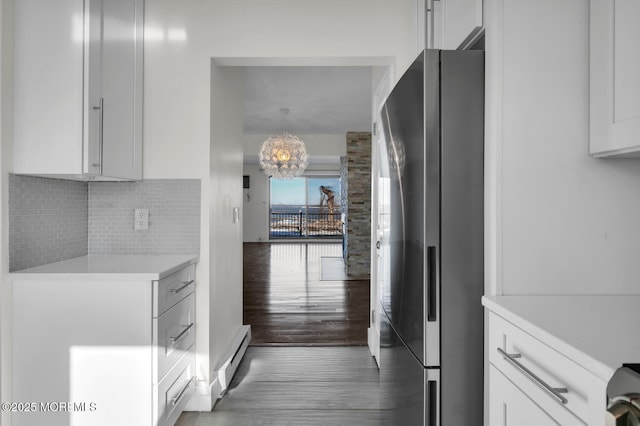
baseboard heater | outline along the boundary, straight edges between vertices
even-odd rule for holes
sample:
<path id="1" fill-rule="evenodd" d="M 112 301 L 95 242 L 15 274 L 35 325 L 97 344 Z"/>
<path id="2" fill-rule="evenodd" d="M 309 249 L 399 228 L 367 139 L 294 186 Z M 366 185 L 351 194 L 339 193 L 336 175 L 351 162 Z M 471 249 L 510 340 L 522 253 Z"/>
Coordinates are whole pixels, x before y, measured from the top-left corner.
<path id="1" fill-rule="evenodd" d="M 217 370 L 217 380 L 220 391 L 216 398 L 220 398 L 225 394 L 232 379 L 248 347 L 251 337 L 250 325 L 243 325 L 234 338 L 227 352 L 223 358 L 225 360 Z"/>

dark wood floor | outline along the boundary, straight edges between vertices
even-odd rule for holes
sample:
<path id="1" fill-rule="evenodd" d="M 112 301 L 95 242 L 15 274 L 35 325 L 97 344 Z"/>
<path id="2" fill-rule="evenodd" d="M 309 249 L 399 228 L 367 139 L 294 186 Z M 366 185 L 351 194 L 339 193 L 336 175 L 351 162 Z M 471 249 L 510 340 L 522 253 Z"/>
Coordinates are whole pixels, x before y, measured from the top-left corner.
<path id="1" fill-rule="evenodd" d="M 340 259 L 342 247 L 340 243 L 244 243 L 244 323 L 251 325 L 252 343 L 241 363 L 224 397 L 218 401 L 212 412 L 184 412 L 175 426 L 304 425 L 388 425 L 393 424 L 381 393 L 378 369 L 366 346 L 369 310 L 369 280 L 347 280 Z"/>
<path id="2" fill-rule="evenodd" d="M 252 345 L 366 345 L 369 322 L 369 280 L 347 280 L 339 262 L 342 248 L 340 243 L 244 243 L 244 323 L 251 325 Z"/>
<path id="3" fill-rule="evenodd" d="M 240 426 L 262 425 L 295 426 L 316 425 L 354 425 L 393 425 L 389 403 L 381 387 L 377 366 L 366 347 L 250 347 L 242 361 L 226 395 L 217 403 L 212 412 L 184 412 L 175 426 Z"/>

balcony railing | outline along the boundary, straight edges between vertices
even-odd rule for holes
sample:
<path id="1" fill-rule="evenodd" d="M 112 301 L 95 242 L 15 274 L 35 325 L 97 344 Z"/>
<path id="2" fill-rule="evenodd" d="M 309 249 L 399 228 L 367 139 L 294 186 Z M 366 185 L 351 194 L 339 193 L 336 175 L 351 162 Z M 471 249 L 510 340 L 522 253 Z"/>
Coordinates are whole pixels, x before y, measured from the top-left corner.
<path id="1" fill-rule="evenodd" d="M 315 213 L 298 211 L 300 212 L 271 212 L 270 219 L 270 238 L 307 238 L 342 237 L 343 229 L 342 215 L 340 212 L 328 213 Z"/>

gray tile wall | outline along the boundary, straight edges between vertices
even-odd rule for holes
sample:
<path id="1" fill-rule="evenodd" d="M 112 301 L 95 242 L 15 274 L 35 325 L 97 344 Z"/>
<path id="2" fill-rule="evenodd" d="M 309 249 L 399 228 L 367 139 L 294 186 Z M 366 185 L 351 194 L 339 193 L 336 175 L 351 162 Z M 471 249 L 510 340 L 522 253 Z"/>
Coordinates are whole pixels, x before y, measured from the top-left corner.
<path id="1" fill-rule="evenodd" d="M 199 179 L 152 179 L 139 182 L 90 182 L 89 187 L 89 204 L 88 221 L 89 225 L 88 250 L 90 254 L 198 254 L 200 246 L 200 220 L 201 186 Z M 134 208 L 149 208 L 149 230 L 134 230 Z"/>
<path id="2" fill-rule="evenodd" d="M 9 270 L 13 271 L 85 255 L 88 249 L 88 226 L 87 222 L 88 206 L 88 183 L 9 174 Z"/>

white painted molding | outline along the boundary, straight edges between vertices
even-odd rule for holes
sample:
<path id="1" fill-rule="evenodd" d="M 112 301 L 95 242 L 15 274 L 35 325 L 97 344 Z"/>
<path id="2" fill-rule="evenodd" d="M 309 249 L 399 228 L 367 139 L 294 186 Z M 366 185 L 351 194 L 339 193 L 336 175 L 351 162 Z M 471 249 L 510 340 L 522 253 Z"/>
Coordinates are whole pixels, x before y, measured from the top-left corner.
<path id="1" fill-rule="evenodd" d="M 369 327 L 367 330 L 368 346 L 370 351 L 370 355 L 374 358 L 379 369 L 380 365 L 380 337 L 375 328 Z M 375 315 L 378 315 L 377 311 Z"/>
<path id="2" fill-rule="evenodd" d="M 502 174 L 503 120 L 503 75 L 504 65 L 503 61 L 504 5 L 504 0 L 489 0 L 484 3 L 485 9 L 484 13 L 486 30 L 485 89 L 485 235 L 485 294 L 502 295 L 502 216 Z"/>
<path id="3" fill-rule="evenodd" d="M 196 382 L 195 391 L 191 399 L 186 406 L 185 411 L 193 411 L 202 412 L 211 411 L 217 398 L 212 398 L 212 395 L 219 395 L 221 391 L 217 376 L 209 385 L 205 380 L 200 380 Z"/>

